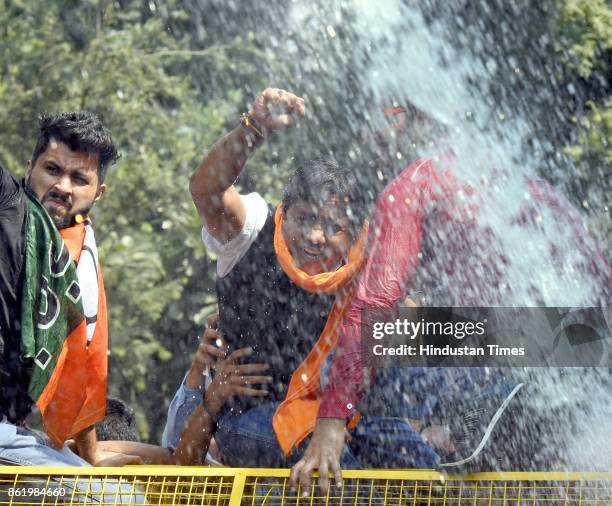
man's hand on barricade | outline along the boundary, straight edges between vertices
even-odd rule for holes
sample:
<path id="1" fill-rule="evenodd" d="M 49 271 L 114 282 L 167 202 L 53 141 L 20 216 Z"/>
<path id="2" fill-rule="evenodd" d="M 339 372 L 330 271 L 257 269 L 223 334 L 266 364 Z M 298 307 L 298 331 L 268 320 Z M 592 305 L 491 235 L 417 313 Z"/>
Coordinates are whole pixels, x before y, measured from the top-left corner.
<path id="1" fill-rule="evenodd" d="M 304 99 L 284 90 L 276 88 L 266 88 L 255 100 L 250 111 L 250 115 L 261 129 L 264 136 L 273 131 L 278 131 L 293 127 L 299 119 L 303 118 L 305 114 L 305 108 Z"/>
<path id="2" fill-rule="evenodd" d="M 342 487 L 342 477 L 340 460 L 345 439 L 345 423 L 343 419 L 319 418 L 317 422 L 312 438 L 301 460 L 292 467 L 290 480 L 293 490 L 297 489 L 298 481 L 301 486 L 303 496 L 311 495 L 311 476 L 313 471 L 319 470 L 319 487 L 323 495 L 327 493 L 328 485 L 328 474 L 330 470 L 334 473 L 335 482 L 337 487 Z"/>

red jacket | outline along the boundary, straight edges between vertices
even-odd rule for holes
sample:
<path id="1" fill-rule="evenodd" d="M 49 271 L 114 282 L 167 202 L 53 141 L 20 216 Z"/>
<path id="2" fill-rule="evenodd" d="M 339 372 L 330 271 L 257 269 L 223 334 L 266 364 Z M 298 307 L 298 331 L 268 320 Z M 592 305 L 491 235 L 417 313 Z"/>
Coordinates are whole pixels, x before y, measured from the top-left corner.
<path id="1" fill-rule="evenodd" d="M 407 293 L 437 284 L 444 286 L 445 306 L 488 306 L 502 305 L 512 287 L 503 284 L 503 272 L 508 263 L 499 237 L 492 229 L 482 225 L 476 219 L 479 206 L 478 197 L 471 187 L 461 183 L 453 176 L 449 161 L 416 160 L 388 185 L 379 197 L 372 216 L 366 256 L 355 298 L 343 321 L 327 384 L 323 390 L 319 418 L 351 418 L 367 384 L 361 357 L 361 308 L 392 308 Z M 546 206 L 575 238 L 579 238 L 583 249 L 577 256 L 576 268 L 593 278 L 600 290 L 593 292 L 593 300 L 588 304 L 601 305 L 610 302 L 611 270 L 589 236 L 585 221 L 577 210 L 549 184 L 537 177 L 526 181 L 532 198 L 522 205 L 513 223 L 525 228 L 542 226 L 537 221 L 540 206 Z M 562 253 L 559 248 L 551 241 L 549 261 Z M 534 294 L 539 289 L 533 286 Z"/>

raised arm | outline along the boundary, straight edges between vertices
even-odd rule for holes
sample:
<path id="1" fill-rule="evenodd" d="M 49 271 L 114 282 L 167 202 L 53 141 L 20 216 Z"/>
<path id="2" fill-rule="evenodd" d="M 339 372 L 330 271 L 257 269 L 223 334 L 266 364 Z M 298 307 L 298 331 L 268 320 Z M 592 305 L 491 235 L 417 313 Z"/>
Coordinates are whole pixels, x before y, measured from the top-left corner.
<path id="1" fill-rule="evenodd" d="M 240 125 L 213 144 L 210 150 L 191 177 L 190 188 L 191 194 L 202 221 L 211 235 L 222 243 L 227 243 L 239 234 L 245 222 L 246 214 L 245 208 L 234 184 L 244 167 L 248 158 L 270 132 L 284 130 L 293 126 L 299 118 L 303 117 L 305 112 L 303 99 L 291 93 L 276 88 L 266 88 L 256 99 L 246 118 L 242 120 Z"/>

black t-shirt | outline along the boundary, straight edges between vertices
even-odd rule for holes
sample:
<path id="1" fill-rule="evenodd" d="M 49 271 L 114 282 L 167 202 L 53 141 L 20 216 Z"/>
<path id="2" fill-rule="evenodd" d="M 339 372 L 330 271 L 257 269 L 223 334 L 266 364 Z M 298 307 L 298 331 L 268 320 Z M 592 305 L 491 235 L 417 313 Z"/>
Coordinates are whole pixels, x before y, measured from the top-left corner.
<path id="1" fill-rule="evenodd" d="M 20 356 L 21 347 L 20 328 L 21 296 L 23 281 L 23 270 L 25 259 L 25 237 L 27 210 L 25 193 L 22 184 L 0 165 L 0 415 L 6 415 L 9 420 L 14 423 L 22 420 L 29 414 L 32 403 L 27 393 L 31 364 L 22 362 Z"/>
<path id="2" fill-rule="evenodd" d="M 255 351 L 245 362 L 251 363 L 262 362 L 270 364 L 271 370 L 259 374 L 273 376 L 273 383 L 268 387 L 269 395 L 263 398 L 239 398 L 228 404 L 234 410 L 245 410 L 262 403 L 284 400 L 293 373 L 306 357 L 321 334 L 333 303 L 333 297 L 308 292 L 293 283 L 286 275 L 277 260 L 273 245 L 274 229 L 274 209 L 270 207 L 266 223 L 245 255 L 234 267 L 227 276 L 216 279 L 220 318 L 220 328 L 231 349 L 251 346 Z"/>

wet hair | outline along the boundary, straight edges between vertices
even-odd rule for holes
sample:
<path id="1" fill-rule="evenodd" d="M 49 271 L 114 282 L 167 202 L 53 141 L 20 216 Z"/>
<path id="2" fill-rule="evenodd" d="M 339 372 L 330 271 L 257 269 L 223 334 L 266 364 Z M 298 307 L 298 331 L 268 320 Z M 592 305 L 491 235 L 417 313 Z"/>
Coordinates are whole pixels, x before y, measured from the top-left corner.
<path id="1" fill-rule="evenodd" d="M 109 397 L 106 404 L 106 415 L 102 420 L 95 424 L 95 428 L 98 440 L 102 441 L 115 440 L 130 441 L 139 442 L 140 440 L 136 426 L 135 416 L 133 410 L 121 399 Z"/>
<path id="2" fill-rule="evenodd" d="M 292 204 L 299 200 L 316 205 L 321 205 L 331 197 L 336 196 L 343 202 L 348 197 L 350 212 L 347 213 L 354 229 L 359 228 L 363 219 L 362 213 L 358 212 L 362 206 L 358 197 L 360 193 L 358 182 L 353 170 L 340 166 L 333 157 L 329 156 L 302 162 L 290 177 L 285 187 L 282 202 L 285 213 Z"/>
<path id="3" fill-rule="evenodd" d="M 110 132 L 95 113 L 87 111 L 73 111 L 57 113 L 44 113 L 39 116 L 39 125 L 37 142 L 32 157 L 32 164 L 36 163 L 37 158 L 46 150 L 51 139 L 64 143 L 72 150 L 94 154 L 99 157 L 98 178 L 100 184 L 104 181 L 107 168 L 114 163 L 119 157 Z"/>
<path id="4" fill-rule="evenodd" d="M 415 105 L 409 99 L 404 99 L 398 107 L 387 107 L 383 109 L 384 115 L 389 119 L 395 115 L 405 113 L 409 124 L 408 128 L 414 125 L 419 125 L 418 129 L 412 129 L 411 133 L 416 134 L 415 138 L 411 139 L 411 143 L 416 144 L 424 144 L 429 141 L 439 139 L 448 136 L 449 131 L 446 125 Z"/>

